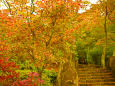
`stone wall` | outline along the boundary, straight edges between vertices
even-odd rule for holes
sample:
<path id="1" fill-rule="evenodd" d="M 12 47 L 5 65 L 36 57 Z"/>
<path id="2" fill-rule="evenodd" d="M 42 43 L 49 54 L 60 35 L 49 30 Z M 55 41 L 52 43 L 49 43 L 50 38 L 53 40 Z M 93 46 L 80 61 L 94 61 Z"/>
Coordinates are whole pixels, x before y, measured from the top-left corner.
<path id="1" fill-rule="evenodd" d="M 113 76 L 115 77 L 115 56 L 111 56 L 109 59 L 109 65 L 112 71 Z"/>

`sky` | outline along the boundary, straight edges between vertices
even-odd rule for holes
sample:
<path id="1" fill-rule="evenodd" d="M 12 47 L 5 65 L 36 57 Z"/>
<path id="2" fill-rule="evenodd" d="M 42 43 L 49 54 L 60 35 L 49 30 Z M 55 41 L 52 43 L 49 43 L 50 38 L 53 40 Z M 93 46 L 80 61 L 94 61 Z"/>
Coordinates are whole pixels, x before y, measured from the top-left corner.
<path id="1" fill-rule="evenodd" d="M 87 0 L 89 1 L 93 4 L 96 4 L 97 1 L 100 1 L 98 0 Z"/>
<path id="2" fill-rule="evenodd" d="M 82 13 L 86 11 L 87 10 L 91 9 L 90 8 L 90 6 L 89 4 L 86 8 L 86 10 L 85 9 L 81 9 L 81 7 L 78 11 L 78 13 Z M 88 1 L 92 4 L 96 4 L 96 2 L 100 1 L 98 0 L 85 0 L 83 1 Z"/>
<path id="3" fill-rule="evenodd" d="M 4 9 L 8 9 L 7 8 L 1 1 L 0 6 L 0 10 Z"/>

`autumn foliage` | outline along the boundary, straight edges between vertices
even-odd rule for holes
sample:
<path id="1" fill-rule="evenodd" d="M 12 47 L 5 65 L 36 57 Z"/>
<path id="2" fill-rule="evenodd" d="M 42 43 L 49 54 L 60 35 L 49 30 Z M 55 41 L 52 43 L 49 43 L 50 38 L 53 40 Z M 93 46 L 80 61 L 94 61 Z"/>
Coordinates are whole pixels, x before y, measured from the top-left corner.
<path id="1" fill-rule="evenodd" d="M 0 83 L 3 83 L 3 85 L 9 85 L 7 86 L 11 85 L 11 83 L 15 80 L 17 80 L 15 79 L 19 77 L 19 74 L 15 72 L 17 71 L 14 71 L 20 67 L 18 66 L 17 66 L 15 62 L 9 61 L 9 59 L 7 56 L 6 58 L 4 54 L 0 54 Z M 7 49 L 4 48 L 0 48 L 0 52 L 3 52 Z"/>
<path id="2" fill-rule="evenodd" d="M 106 45 L 104 44 L 106 40 L 104 39 L 105 35 L 104 26 L 107 25 L 107 41 L 107 47 L 113 47 L 114 39 L 113 29 L 114 13 L 115 13 L 114 9 L 113 0 L 108 0 L 108 6 L 106 10 L 105 8 L 106 4 L 105 0 L 96 4 L 91 4 L 90 2 L 79 0 L 35 0 L 37 1 L 31 0 L 31 3 L 28 2 L 28 0 L 6 0 L 7 2 L 6 4 L 8 9 L 0 10 L 0 86 L 2 82 L 2 84 L 12 86 L 10 85 L 17 86 L 39 86 L 42 84 L 46 85 L 46 83 L 51 83 L 47 86 L 52 86 L 59 82 L 61 78 L 60 79 L 63 66 L 66 62 L 70 62 L 72 65 L 76 65 L 77 59 L 80 64 L 80 60 L 86 59 L 86 63 L 90 63 L 101 64 L 100 61 L 102 55 L 103 47 Z M 46 70 L 50 71 L 53 69 L 57 75 L 52 75 L 44 74 Z M 109 58 L 113 51 L 113 48 L 108 48 L 107 55 L 106 57 Z M 80 9 L 87 11 L 83 13 L 78 13 Z M 86 10 L 88 5 L 92 5 L 91 6 L 90 10 Z M 106 12 L 107 9 L 107 17 L 105 18 Z M 52 84 L 51 80 L 54 81 Z M 106 24 L 105 24 L 104 24 L 106 19 Z"/>

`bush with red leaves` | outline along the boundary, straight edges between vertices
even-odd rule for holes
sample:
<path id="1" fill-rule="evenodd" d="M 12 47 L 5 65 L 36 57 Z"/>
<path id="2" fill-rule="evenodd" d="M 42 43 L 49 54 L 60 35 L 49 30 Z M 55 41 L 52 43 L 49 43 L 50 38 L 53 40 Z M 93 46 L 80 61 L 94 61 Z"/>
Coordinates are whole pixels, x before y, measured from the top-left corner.
<path id="1" fill-rule="evenodd" d="M 15 81 L 12 86 L 40 86 L 41 83 L 42 85 L 44 81 L 39 78 L 39 74 L 35 72 L 31 72 L 28 76 L 28 78 L 24 80 Z"/>
<path id="2" fill-rule="evenodd" d="M 4 54 L 0 54 L 0 84 L 2 84 L 4 86 L 10 86 L 10 85 L 13 81 L 14 80 L 19 76 L 18 72 L 17 74 L 15 70 L 19 68 L 19 66 L 17 66 L 15 62 L 13 62 L 9 61 L 9 58 L 4 56 Z M 4 52 L 4 50 L 7 50 L 2 48 L 0 49 L 0 53 Z"/>

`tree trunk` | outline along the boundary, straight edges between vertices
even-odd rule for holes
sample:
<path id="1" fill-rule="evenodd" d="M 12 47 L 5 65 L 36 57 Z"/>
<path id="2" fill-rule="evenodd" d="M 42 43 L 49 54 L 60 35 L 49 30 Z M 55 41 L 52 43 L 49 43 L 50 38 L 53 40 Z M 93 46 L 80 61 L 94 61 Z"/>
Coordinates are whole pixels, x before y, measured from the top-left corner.
<path id="1" fill-rule="evenodd" d="M 105 48 L 104 46 L 103 51 L 101 59 L 101 64 L 103 68 L 105 68 L 105 64 L 106 52 L 106 46 Z"/>
<path id="2" fill-rule="evenodd" d="M 62 78 L 61 74 L 63 69 L 63 62 L 61 60 L 59 67 L 59 69 L 57 77 L 57 86 L 62 86 L 61 83 L 62 81 L 61 76 Z"/>
<path id="3" fill-rule="evenodd" d="M 107 9 L 107 1 L 104 3 L 106 3 L 105 12 L 105 20 L 104 25 L 105 37 L 105 45 L 103 49 L 103 52 L 101 60 L 101 64 L 103 67 L 104 69 L 105 67 L 105 62 L 106 56 L 107 44 L 107 14 L 108 16 Z"/>
<path id="4" fill-rule="evenodd" d="M 113 51 L 113 56 L 115 56 L 115 48 Z"/>

